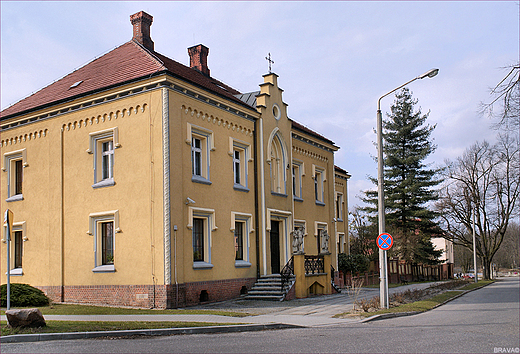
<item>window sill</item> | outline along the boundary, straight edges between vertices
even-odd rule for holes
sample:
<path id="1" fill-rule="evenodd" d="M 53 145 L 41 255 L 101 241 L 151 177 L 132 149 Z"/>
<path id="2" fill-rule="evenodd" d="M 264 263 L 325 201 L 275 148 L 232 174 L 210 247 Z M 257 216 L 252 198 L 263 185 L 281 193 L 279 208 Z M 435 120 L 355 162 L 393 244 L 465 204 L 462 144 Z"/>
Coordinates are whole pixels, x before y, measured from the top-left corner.
<path id="1" fill-rule="evenodd" d="M 193 175 L 191 181 L 192 179 L 192 182 L 204 184 L 209 185 L 213 184 L 212 183 L 212 182 L 205 178 L 201 176 Z"/>
<path id="2" fill-rule="evenodd" d="M 9 273 L 10 276 L 21 276 L 23 275 L 23 271 L 22 268 L 14 268 L 16 269 L 11 269 Z M 7 271 L 6 274 L 7 276 Z"/>
<path id="3" fill-rule="evenodd" d="M 323 202 L 317 200 L 315 201 L 316 205 L 320 206 L 324 206 L 327 205 Z"/>
<path id="4" fill-rule="evenodd" d="M 252 264 L 248 262 L 241 260 L 236 260 L 235 263 L 235 267 L 238 268 L 248 268 L 252 266 Z"/>
<path id="5" fill-rule="evenodd" d="M 107 187 L 115 185 L 115 182 L 113 178 L 109 178 L 96 183 L 91 186 L 95 189 L 100 188 Z"/>
<path id="6" fill-rule="evenodd" d="M 92 269 L 92 272 L 97 273 L 111 273 L 116 271 L 114 265 L 101 265 L 103 266 L 94 267 L 96 268 Z"/>
<path id="7" fill-rule="evenodd" d="M 209 269 L 213 268 L 213 265 L 210 263 L 199 261 L 193 263 L 193 269 Z"/>
<path id="8" fill-rule="evenodd" d="M 246 187 L 242 185 L 238 184 L 234 184 L 233 188 L 238 191 L 245 192 L 249 192 L 250 190 Z"/>
<path id="9" fill-rule="evenodd" d="M 23 196 L 23 194 L 18 194 L 16 195 L 15 195 L 6 199 L 6 202 L 11 202 L 20 201 L 24 199 Z"/>
<path id="10" fill-rule="evenodd" d="M 271 191 L 271 194 L 274 196 L 285 197 L 286 199 L 287 195 L 288 194 L 279 193 Z"/>
<path id="11" fill-rule="evenodd" d="M 302 198 L 295 196 L 293 196 L 293 200 L 299 202 L 303 202 L 304 200 Z"/>

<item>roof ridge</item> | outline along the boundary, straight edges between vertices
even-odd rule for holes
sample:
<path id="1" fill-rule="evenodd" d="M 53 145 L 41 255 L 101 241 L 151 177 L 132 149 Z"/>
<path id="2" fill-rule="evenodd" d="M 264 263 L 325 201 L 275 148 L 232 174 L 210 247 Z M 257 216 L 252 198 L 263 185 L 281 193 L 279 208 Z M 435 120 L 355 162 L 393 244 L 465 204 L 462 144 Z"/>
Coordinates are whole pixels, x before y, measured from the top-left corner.
<path id="1" fill-rule="evenodd" d="M 130 42 L 137 46 L 137 48 L 144 52 L 144 53 L 148 55 L 158 62 L 159 62 L 163 70 L 167 70 L 167 69 L 164 62 L 155 55 L 156 52 L 154 50 L 153 52 L 151 51 L 143 45 L 133 40 L 128 41 Z"/>

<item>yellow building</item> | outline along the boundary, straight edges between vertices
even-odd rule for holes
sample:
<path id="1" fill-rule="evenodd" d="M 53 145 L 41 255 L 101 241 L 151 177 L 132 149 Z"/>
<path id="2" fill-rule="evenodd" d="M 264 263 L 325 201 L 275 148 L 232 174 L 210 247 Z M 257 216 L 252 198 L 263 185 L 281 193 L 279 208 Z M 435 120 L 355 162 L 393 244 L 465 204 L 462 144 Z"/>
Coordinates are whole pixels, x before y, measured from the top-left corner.
<path id="1" fill-rule="evenodd" d="M 296 279 L 297 297 L 306 296 L 312 292 L 330 293 L 330 271 L 324 264 L 336 265 L 338 251 L 348 252 L 347 172 L 334 166 L 334 153 L 338 148 L 333 142 L 290 119 L 274 72 L 264 75 L 259 91 L 242 93 L 211 77 L 207 61 L 209 49 L 202 44 L 189 48 L 190 66 L 185 66 L 156 52 L 149 32 L 153 17 L 141 11 L 130 17 L 133 28 L 133 39 L 1 112 L 1 206 L 14 212 L 10 273 L 12 282 L 27 283 L 42 289 L 55 301 L 165 308 L 183 306 L 237 297 L 249 291 L 261 276 L 280 273 L 287 263 L 294 274 L 302 271 L 291 261 L 296 254 L 308 264 L 323 263 L 313 282 L 306 285 Z M 6 282 L 6 264 L 1 263 L 2 284 Z M 5 230 L 0 252 L 6 253 Z"/>

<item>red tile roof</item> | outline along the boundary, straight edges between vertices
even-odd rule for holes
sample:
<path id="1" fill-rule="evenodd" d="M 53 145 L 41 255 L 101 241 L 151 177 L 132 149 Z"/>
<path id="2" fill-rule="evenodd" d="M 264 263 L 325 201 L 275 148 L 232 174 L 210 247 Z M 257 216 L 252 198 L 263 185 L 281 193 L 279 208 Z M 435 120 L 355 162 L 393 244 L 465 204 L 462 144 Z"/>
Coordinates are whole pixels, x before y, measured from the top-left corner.
<path id="1" fill-rule="evenodd" d="M 241 93 L 223 83 L 162 55 L 158 53 L 149 51 L 134 41 L 129 41 L 87 64 L 46 87 L 8 107 L 1 112 L 1 119 L 6 119 L 16 115 L 73 99 L 129 82 L 165 72 L 217 94 L 242 105 L 246 105 L 233 95 Z"/>

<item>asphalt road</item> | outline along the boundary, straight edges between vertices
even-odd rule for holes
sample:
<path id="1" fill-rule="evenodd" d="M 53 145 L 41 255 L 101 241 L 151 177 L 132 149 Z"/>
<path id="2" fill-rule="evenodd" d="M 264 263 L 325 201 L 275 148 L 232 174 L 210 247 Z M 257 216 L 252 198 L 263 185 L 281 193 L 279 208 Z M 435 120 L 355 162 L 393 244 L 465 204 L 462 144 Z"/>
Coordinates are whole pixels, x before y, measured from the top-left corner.
<path id="1" fill-rule="evenodd" d="M 519 303 L 520 295 L 518 278 L 506 278 L 494 284 L 470 293 L 434 310 L 414 316 L 403 317 L 366 323 L 352 323 L 347 325 L 255 332 L 220 334 L 186 335 L 150 338 L 146 337 L 121 339 L 100 339 L 1 344 L 0 353 L 478 353 L 519 352 Z"/>

